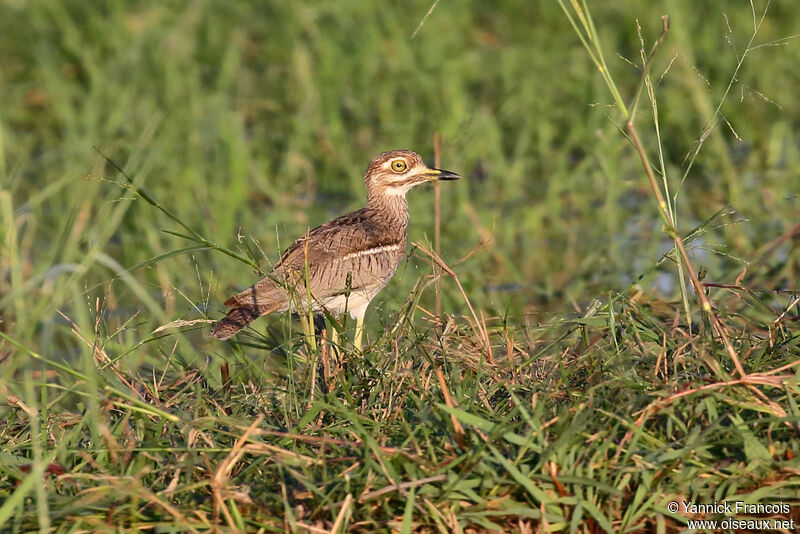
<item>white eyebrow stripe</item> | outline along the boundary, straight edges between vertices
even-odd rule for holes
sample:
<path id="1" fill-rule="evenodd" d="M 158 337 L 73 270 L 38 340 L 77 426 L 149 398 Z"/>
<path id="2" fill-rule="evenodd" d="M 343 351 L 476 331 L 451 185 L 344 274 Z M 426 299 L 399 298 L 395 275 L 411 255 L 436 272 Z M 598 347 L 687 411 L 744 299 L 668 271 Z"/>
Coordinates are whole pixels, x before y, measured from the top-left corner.
<path id="1" fill-rule="evenodd" d="M 394 244 L 392 245 L 385 245 L 373 248 L 355 252 L 349 253 L 345 255 L 341 258 L 343 260 L 371 255 L 375 254 L 379 254 L 383 252 L 395 251 L 400 249 L 400 244 Z"/>

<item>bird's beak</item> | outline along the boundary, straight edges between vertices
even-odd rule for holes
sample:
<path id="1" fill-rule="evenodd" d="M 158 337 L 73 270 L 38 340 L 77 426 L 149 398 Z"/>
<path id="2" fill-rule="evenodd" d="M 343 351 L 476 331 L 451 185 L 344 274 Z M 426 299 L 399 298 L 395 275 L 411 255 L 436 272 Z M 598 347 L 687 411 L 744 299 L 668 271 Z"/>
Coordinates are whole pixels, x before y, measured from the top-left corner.
<path id="1" fill-rule="evenodd" d="M 445 170 L 439 169 L 430 169 L 424 173 L 425 178 L 430 181 L 443 180 L 456 180 L 461 178 L 461 176 L 453 172 Z"/>

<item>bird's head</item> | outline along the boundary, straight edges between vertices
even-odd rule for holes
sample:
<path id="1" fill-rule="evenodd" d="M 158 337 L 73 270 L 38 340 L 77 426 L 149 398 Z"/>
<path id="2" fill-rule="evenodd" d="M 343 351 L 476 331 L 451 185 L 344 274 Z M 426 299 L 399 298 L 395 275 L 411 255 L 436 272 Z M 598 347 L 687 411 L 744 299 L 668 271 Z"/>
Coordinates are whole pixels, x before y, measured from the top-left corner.
<path id="1" fill-rule="evenodd" d="M 395 195 L 404 196 L 409 189 L 422 183 L 439 180 L 455 180 L 461 177 L 457 174 L 446 170 L 429 168 L 416 152 L 405 150 L 397 150 L 383 153 L 372 160 L 368 166 L 365 176 L 365 181 L 369 195 Z"/>

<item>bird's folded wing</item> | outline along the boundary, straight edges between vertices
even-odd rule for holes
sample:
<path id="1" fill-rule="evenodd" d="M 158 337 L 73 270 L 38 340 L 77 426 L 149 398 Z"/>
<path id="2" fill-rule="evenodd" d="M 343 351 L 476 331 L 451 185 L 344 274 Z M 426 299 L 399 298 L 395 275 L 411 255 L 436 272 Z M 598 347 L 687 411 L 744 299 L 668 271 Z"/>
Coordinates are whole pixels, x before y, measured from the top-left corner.
<path id="1" fill-rule="evenodd" d="M 383 285 L 393 273 L 404 250 L 404 240 L 387 236 L 359 211 L 357 211 L 329 222 L 310 231 L 296 241 L 285 251 L 269 276 L 264 278 L 246 290 L 225 301 L 226 306 L 254 305 L 273 308 L 277 302 L 289 302 L 291 290 L 298 292 L 300 297 L 304 297 L 307 283 L 314 299 L 323 299 L 351 291 L 367 290 Z"/>

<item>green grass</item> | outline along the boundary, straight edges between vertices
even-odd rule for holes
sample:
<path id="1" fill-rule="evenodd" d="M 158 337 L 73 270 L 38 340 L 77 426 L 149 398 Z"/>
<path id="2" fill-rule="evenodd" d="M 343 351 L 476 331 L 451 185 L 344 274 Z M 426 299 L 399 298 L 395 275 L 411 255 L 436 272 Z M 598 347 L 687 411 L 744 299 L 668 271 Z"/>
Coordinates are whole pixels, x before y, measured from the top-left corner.
<path id="1" fill-rule="evenodd" d="M 439 3 L 426 19 L 431 2 L 237 3 L 8 2 L 0 2 L 0 422 L 0 532 L 120 531 L 467 532 L 484 530 L 590 532 L 681 531 L 690 517 L 666 510 L 669 501 L 791 503 L 789 517 L 800 523 L 797 434 L 800 423 L 800 329 L 798 323 L 800 132 L 798 6 L 787 0 L 756 3 L 619 2 L 592 6 L 591 53 L 602 52 L 609 76 L 604 79 L 575 31 L 586 31 L 574 4 L 551 3 Z M 233 345 L 208 340 L 206 320 L 221 317 L 223 299 L 256 279 L 291 241 L 311 227 L 363 204 L 363 170 L 375 153 L 408 147 L 433 160 L 433 135 L 443 135 L 441 165 L 467 178 L 442 185 L 441 255 L 463 289 L 446 273 L 434 284 L 432 190 L 410 192 L 410 256 L 369 310 L 365 354 L 347 349 L 326 380 L 320 379 L 323 348 L 308 348 L 297 322 L 285 315 L 261 319 Z M 671 204 L 661 213 L 624 119 L 638 88 L 642 87 L 635 126 L 657 186 Z M 690 286 L 687 263 L 672 251 L 677 234 L 704 286 L 714 316 L 704 314 Z M 653 94 L 642 84 L 640 48 L 649 52 L 667 12 L 672 24 L 650 67 Z M 134 182 L 132 186 L 102 155 L 116 162 Z M 738 373 L 722 334 L 745 372 Z"/>

